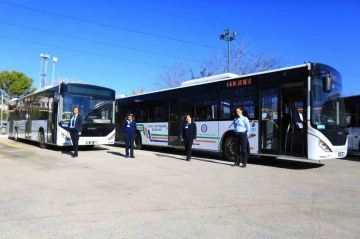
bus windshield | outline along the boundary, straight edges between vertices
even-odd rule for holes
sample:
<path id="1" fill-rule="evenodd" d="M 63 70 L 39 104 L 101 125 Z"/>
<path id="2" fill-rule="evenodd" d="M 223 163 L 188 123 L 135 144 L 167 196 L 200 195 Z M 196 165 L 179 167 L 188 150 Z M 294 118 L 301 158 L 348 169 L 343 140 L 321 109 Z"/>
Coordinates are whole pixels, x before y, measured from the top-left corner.
<path id="1" fill-rule="evenodd" d="M 85 123 L 114 123 L 113 114 L 113 108 L 114 102 L 112 97 L 104 96 L 99 96 L 79 95 L 67 93 L 63 95 L 63 106 L 62 121 L 69 121 L 71 116 L 73 107 L 77 106 L 80 110 L 80 114 L 83 115 Z"/>
<path id="2" fill-rule="evenodd" d="M 108 101 L 110 102 L 105 102 L 99 103 L 96 105 L 95 105 L 93 109 L 88 112 L 89 113 L 85 115 L 84 119 L 85 123 L 99 123 L 104 124 L 115 123 L 113 118 L 112 115 L 113 115 L 114 101 Z"/>
<path id="3" fill-rule="evenodd" d="M 311 122 L 314 128 L 316 128 L 320 130 L 329 128 L 338 127 L 346 127 L 346 123 L 345 106 L 344 100 L 341 96 L 342 88 L 340 84 L 333 82 L 333 88 L 331 92 L 327 93 L 322 91 L 322 81 L 321 77 L 312 79 L 311 119 Z"/>

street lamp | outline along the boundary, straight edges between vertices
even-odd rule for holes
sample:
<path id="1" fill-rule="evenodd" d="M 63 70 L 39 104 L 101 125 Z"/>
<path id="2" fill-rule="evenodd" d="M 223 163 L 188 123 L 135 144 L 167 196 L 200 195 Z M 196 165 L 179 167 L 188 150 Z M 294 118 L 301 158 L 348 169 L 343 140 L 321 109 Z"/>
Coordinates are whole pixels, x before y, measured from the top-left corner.
<path id="1" fill-rule="evenodd" d="M 235 40 L 236 34 L 237 36 L 237 31 L 234 31 L 232 35 L 229 35 L 229 30 L 228 29 L 224 30 L 224 32 L 225 33 L 220 35 L 220 40 L 224 40 L 228 42 L 228 72 L 230 72 L 230 41 L 231 41 Z"/>
<path id="2" fill-rule="evenodd" d="M 53 57 L 53 65 L 52 80 L 52 87 L 54 84 L 54 78 L 55 68 L 55 64 L 57 61 L 58 60 L 57 57 Z"/>

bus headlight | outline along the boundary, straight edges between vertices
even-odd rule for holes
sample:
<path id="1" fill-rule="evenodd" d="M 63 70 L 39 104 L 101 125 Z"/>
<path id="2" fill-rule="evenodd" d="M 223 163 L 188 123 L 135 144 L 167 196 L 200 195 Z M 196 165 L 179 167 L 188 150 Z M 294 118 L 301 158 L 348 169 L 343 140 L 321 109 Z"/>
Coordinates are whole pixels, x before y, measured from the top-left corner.
<path id="1" fill-rule="evenodd" d="M 325 142 L 321 140 L 319 140 L 319 145 L 323 150 L 327 152 L 331 152 L 331 150 Z"/>
<path id="2" fill-rule="evenodd" d="M 108 140 L 113 140 L 115 137 L 115 132 L 111 137 L 110 136 Z"/>

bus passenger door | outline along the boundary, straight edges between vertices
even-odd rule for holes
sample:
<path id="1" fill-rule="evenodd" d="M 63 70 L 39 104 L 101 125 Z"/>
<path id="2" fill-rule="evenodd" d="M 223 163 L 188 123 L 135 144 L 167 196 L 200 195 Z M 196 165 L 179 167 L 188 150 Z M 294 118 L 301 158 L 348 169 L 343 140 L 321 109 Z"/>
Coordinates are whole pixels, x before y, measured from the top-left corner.
<path id="1" fill-rule="evenodd" d="M 168 135 L 168 145 L 171 146 L 180 146 L 181 121 L 180 112 L 180 101 L 178 100 L 170 100 L 169 103 L 169 116 Z"/>
<path id="2" fill-rule="evenodd" d="M 48 142 L 51 143 L 56 144 L 57 134 L 57 127 L 58 109 L 58 103 L 56 102 L 50 101 L 50 97 L 49 99 L 49 109 L 52 109 L 52 112 L 49 112 L 49 117 L 48 132 L 50 132 L 50 134 L 48 134 Z"/>
<path id="3" fill-rule="evenodd" d="M 260 142 L 259 153 L 268 154 L 279 155 L 280 151 L 279 150 L 280 129 L 279 124 L 280 119 L 279 110 L 279 90 L 277 86 L 273 88 L 267 88 L 261 90 L 261 104 L 260 127 Z"/>

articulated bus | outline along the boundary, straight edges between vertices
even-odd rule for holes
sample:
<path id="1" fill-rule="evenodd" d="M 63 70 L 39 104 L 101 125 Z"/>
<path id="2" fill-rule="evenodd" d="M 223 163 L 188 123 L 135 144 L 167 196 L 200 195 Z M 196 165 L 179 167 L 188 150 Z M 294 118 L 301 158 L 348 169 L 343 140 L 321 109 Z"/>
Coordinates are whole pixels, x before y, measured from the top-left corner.
<path id="1" fill-rule="evenodd" d="M 348 138 L 349 143 L 348 144 L 348 150 L 352 153 L 356 155 L 360 155 L 360 101 L 360 95 L 352 95 L 354 96 L 350 96 L 344 97 L 345 104 L 345 108 L 348 121 L 348 129 L 349 133 Z"/>
<path id="2" fill-rule="evenodd" d="M 115 91 L 111 89 L 87 84 L 67 83 L 63 83 L 59 85 L 48 87 L 39 90 L 34 93 L 21 98 L 12 100 L 9 108 L 10 112 L 9 119 L 9 137 L 14 137 L 15 140 L 22 139 L 38 142 L 41 148 L 45 148 L 49 145 L 64 146 L 71 146 L 72 144 L 70 137 L 68 137 L 67 130 L 73 107 L 78 106 L 84 119 L 83 126 L 83 130 L 79 140 L 79 145 L 83 145 L 89 147 L 96 145 L 109 144 L 114 144 L 115 138 Z"/>
<path id="3" fill-rule="evenodd" d="M 115 141 L 122 141 L 121 123 L 127 113 L 134 113 L 137 123 L 137 130 L 135 138 L 135 146 L 139 149 L 145 145 L 177 148 L 182 146 L 180 137 L 181 127 L 186 114 L 190 114 L 197 125 L 197 139 L 192 147 L 196 150 L 220 152 L 228 160 L 234 160 L 233 123 L 232 111 L 239 106 L 244 107 L 251 126 L 249 134 L 250 154 L 271 158 L 321 160 L 346 157 L 347 151 L 347 131 L 344 107 L 344 100 L 341 96 L 342 92 L 342 78 L 338 71 L 328 65 L 317 63 L 309 63 L 273 70 L 240 76 L 228 73 L 193 80 L 185 81 L 181 86 L 154 92 L 131 96 L 121 96 L 116 99 L 117 132 Z"/>

